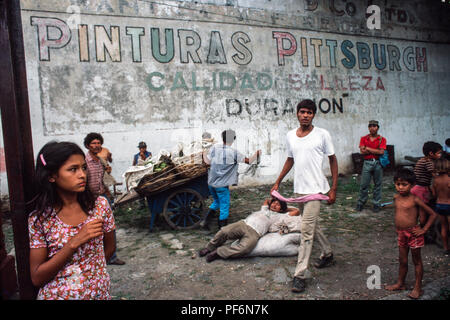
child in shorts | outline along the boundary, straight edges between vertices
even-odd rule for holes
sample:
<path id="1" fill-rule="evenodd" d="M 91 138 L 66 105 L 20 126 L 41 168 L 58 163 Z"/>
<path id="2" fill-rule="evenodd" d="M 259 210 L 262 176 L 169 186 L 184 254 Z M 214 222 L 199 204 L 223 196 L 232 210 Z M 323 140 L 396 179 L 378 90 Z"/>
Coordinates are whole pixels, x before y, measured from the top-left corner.
<path id="1" fill-rule="evenodd" d="M 424 235 L 433 223 L 436 217 L 436 213 L 418 197 L 411 193 L 411 189 L 415 182 L 415 175 L 411 170 L 403 168 L 398 171 L 394 177 L 394 181 L 395 187 L 398 193 L 394 196 L 395 216 L 395 223 L 398 236 L 399 256 L 399 274 L 398 281 L 392 285 L 386 286 L 386 289 L 391 291 L 398 290 L 405 290 L 405 280 L 408 269 L 408 257 L 409 249 L 411 248 L 412 259 L 415 267 L 415 286 L 408 296 L 414 299 L 418 299 L 423 293 L 422 288 L 423 266 L 421 255 L 421 249 L 424 245 Z M 419 209 L 422 209 L 431 216 L 423 228 L 418 224 L 419 216 Z"/>
<path id="2" fill-rule="evenodd" d="M 431 141 L 429 141 L 424 143 L 422 150 L 424 155 L 425 156 L 419 159 L 414 168 L 414 172 L 416 179 L 416 185 L 411 189 L 411 193 L 415 195 L 421 199 L 424 203 L 428 205 L 431 198 L 431 187 L 434 171 L 434 161 L 441 158 L 442 152 L 442 146 L 438 143 Z M 426 216 L 424 211 L 420 209 L 419 211 L 420 215 L 420 222 L 422 226 L 426 223 Z"/>
<path id="3" fill-rule="evenodd" d="M 436 202 L 435 211 L 438 215 L 441 222 L 441 235 L 443 243 L 444 251 L 445 256 L 450 254 L 448 239 L 448 237 L 450 214 L 450 160 L 445 158 L 441 158 L 435 162 L 435 171 L 436 175 L 434 179 L 433 184 L 431 189 L 433 197 L 436 198 Z"/>

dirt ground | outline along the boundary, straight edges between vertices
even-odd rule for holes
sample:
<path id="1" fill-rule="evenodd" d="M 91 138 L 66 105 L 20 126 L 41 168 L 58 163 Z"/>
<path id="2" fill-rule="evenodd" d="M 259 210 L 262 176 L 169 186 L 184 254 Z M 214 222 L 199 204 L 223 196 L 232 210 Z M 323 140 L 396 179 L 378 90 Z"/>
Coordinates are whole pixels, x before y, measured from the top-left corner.
<path id="1" fill-rule="evenodd" d="M 406 299 L 414 283 L 414 270 L 411 260 L 406 282 L 408 290 L 394 293 L 383 289 L 384 284 L 396 282 L 398 271 L 398 253 L 393 209 L 385 209 L 373 214 L 369 206 L 361 212 L 354 211 L 359 185 L 359 177 L 349 175 L 340 177 L 337 201 L 334 205 L 322 205 L 321 224 L 332 245 L 336 262 L 333 266 L 323 269 L 310 268 L 311 274 L 306 292 L 300 295 L 290 292 L 297 257 L 257 257 L 228 260 L 218 260 L 208 263 L 197 255 L 197 251 L 204 247 L 217 230 L 216 222 L 211 231 L 200 230 L 176 231 L 169 228 L 162 216 L 157 219 L 155 228 L 149 233 L 150 215 L 146 208 L 141 208 L 139 202 L 117 208 L 116 213 L 118 257 L 127 262 L 124 266 L 109 265 L 108 269 L 112 282 L 111 292 L 115 300 L 176 300 L 180 299 L 209 300 L 281 300 L 316 299 L 331 300 L 353 300 Z M 450 299 L 450 257 L 443 254 L 443 249 L 435 244 L 427 244 L 422 251 L 424 270 L 424 299 Z M 259 209 L 264 199 L 268 196 L 271 184 L 256 187 L 234 188 L 231 192 L 230 224 Z M 394 190 L 391 174 L 385 174 L 383 192 L 383 202 L 391 201 Z M 369 265 L 379 267 L 381 279 L 381 288 L 369 289 L 367 283 L 375 284 L 372 270 L 368 272 Z M 8 251 L 13 249 L 10 222 L 6 219 L 3 226 Z M 282 184 L 279 192 L 288 197 L 292 195 L 292 183 L 287 182 Z M 316 259 L 319 254 L 316 244 L 313 249 L 312 260 Z"/>

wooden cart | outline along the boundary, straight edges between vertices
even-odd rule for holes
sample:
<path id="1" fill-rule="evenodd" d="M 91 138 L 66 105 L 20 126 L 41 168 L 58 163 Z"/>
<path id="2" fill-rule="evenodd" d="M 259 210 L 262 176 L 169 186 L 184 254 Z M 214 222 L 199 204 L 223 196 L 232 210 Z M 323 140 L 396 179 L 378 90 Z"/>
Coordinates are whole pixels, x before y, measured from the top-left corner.
<path id="1" fill-rule="evenodd" d="M 184 230 L 193 229 L 199 227 L 206 211 L 205 202 L 209 195 L 207 179 L 207 168 L 206 164 L 193 164 L 187 163 L 179 166 L 169 166 L 160 172 L 144 177 L 135 189 L 136 196 L 129 201 L 122 201 L 120 205 L 127 202 L 134 201 L 140 198 L 146 198 L 151 216 L 150 227 L 148 228 L 152 231 L 156 217 L 161 213 L 170 227 L 176 230 Z"/>

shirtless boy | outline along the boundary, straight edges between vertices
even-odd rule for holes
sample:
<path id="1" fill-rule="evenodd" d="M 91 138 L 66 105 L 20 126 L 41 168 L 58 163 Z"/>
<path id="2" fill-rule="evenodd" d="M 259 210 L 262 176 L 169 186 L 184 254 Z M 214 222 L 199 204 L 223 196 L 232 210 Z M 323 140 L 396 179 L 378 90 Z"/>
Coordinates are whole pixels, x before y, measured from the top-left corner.
<path id="1" fill-rule="evenodd" d="M 435 171 L 436 175 L 433 182 L 432 188 L 431 188 L 433 197 L 436 198 L 436 205 L 435 210 L 438 215 L 441 222 L 441 233 L 445 256 L 450 254 L 448 239 L 449 226 L 450 214 L 450 160 L 443 158 L 435 161 Z"/>
<path id="2" fill-rule="evenodd" d="M 410 193 L 415 181 L 415 175 L 410 169 L 400 169 L 394 177 L 394 181 L 395 187 L 398 193 L 394 196 L 395 216 L 395 223 L 398 235 L 399 257 L 399 277 L 397 283 L 385 287 L 389 291 L 400 290 L 405 290 L 405 280 L 408 269 L 408 252 L 411 247 L 412 258 L 415 268 L 415 286 L 408 296 L 414 299 L 418 299 L 423 293 L 422 288 L 423 266 L 421 256 L 421 249 L 424 245 L 424 235 L 433 223 L 436 217 L 436 213 L 418 197 Z M 420 207 L 431 216 L 422 229 L 418 223 Z"/>

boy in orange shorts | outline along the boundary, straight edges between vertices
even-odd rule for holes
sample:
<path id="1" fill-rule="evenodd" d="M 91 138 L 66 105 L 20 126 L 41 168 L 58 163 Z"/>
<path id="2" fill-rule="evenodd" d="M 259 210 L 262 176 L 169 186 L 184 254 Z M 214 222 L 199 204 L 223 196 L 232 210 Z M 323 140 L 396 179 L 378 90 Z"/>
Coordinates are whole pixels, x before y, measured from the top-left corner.
<path id="1" fill-rule="evenodd" d="M 415 181 L 415 175 L 410 169 L 400 169 L 394 177 L 394 181 L 395 187 L 398 193 L 394 196 L 395 216 L 395 223 L 398 235 L 399 257 L 399 277 L 397 283 L 387 286 L 386 289 L 391 291 L 398 290 L 405 290 L 405 280 L 408 269 L 408 257 L 409 249 L 411 248 L 412 259 L 415 267 L 415 286 L 408 296 L 414 299 L 418 299 L 423 293 L 422 288 L 423 266 L 420 248 L 424 246 L 424 235 L 433 223 L 436 217 L 436 213 L 418 197 L 410 193 Z M 422 229 L 419 224 L 419 208 L 430 215 L 429 219 Z"/>

